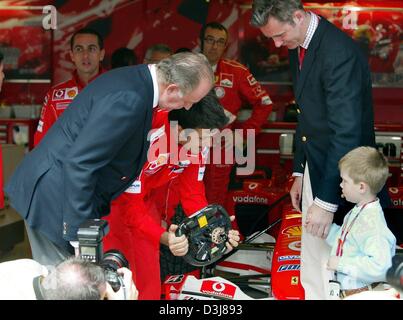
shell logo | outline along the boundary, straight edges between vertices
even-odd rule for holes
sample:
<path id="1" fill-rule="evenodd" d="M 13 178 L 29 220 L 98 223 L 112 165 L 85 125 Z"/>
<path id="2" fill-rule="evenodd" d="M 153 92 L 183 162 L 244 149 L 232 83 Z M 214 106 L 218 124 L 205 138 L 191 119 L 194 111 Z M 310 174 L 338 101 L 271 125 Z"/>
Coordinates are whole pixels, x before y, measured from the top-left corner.
<path id="1" fill-rule="evenodd" d="M 293 225 L 295 226 L 291 226 L 283 230 L 282 233 L 285 234 L 289 237 L 297 237 L 302 235 L 302 226 L 298 225 Z"/>
<path id="2" fill-rule="evenodd" d="M 68 91 L 67 94 L 69 98 L 73 98 L 77 95 L 77 91 L 74 89 L 72 89 Z"/>

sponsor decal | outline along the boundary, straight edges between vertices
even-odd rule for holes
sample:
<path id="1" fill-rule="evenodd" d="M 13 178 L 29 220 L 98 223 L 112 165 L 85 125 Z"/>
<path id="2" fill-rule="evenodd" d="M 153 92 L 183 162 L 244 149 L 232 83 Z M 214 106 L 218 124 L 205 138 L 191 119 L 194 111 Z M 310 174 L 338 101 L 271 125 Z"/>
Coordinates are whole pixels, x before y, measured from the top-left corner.
<path id="1" fill-rule="evenodd" d="M 233 74 L 221 73 L 220 76 L 220 85 L 224 87 L 232 88 L 233 86 L 234 78 Z"/>
<path id="2" fill-rule="evenodd" d="M 73 99 L 78 93 L 78 88 L 76 87 L 72 87 L 74 88 L 70 88 L 66 90 L 66 99 Z"/>
<path id="3" fill-rule="evenodd" d="M 200 217 L 199 216 L 198 221 L 199 227 L 202 228 L 208 225 L 208 223 L 207 219 L 205 215 L 204 215 Z"/>
<path id="4" fill-rule="evenodd" d="M 278 272 L 293 271 L 300 270 L 300 264 L 289 264 L 287 265 L 283 265 L 279 266 L 278 270 L 277 270 Z"/>
<path id="5" fill-rule="evenodd" d="M 53 96 L 53 100 L 63 100 L 65 95 L 65 91 L 67 90 L 64 89 L 60 89 L 55 91 L 54 90 Z"/>
<path id="6" fill-rule="evenodd" d="M 294 226 L 290 226 L 283 230 L 282 233 L 288 235 L 288 237 L 300 237 L 302 234 L 302 226 L 300 225 L 292 225 Z"/>
<path id="7" fill-rule="evenodd" d="M 62 110 L 66 109 L 69 105 L 69 103 L 57 103 L 56 102 L 55 107 L 57 110 Z"/>
<path id="8" fill-rule="evenodd" d="M 272 101 L 269 96 L 265 95 L 267 96 L 263 96 L 261 102 L 262 100 L 262 104 L 264 105 L 268 105 L 272 104 Z"/>
<path id="9" fill-rule="evenodd" d="M 248 81 L 250 86 L 252 86 L 256 84 L 257 82 L 253 75 L 251 73 L 247 78 Z"/>
<path id="10" fill-rule="evenodd" d="M 300 260 L 300 255 L 287 255 L 285 256 L 280 256 L 278 257 L 278 261 L 296 260 Z"/>
<path id="11" fill-rule="evenodd" d="M 254 94 L 256 97 L 260 97 L 261 95 L 265 93 L 265 90 L 264 92 L 260 85 L 256 86 L 252 89 L 252 90 Z"/>
<path id="12" fill-rule="evenodd" d="M 403 201 L 400 197 L 399 199 L 392 199 L 393 205 L 396 207 L 403 207 Z"/>
<path id="13" fill-rule="evenodd" d="M 215 87 L 215 89 L 214 87 L 215 93 L 217 97 L 217 98 L 221 99 L 222 98 L 225 96 L 225 92 L 224 88 L 220 87 Z"/>
<path id="14" fill-rule="evenodd" d="M 298 285 L 299 281 L 299 277 L 295 276 L 292 276 L 294 277 L 291 277 L 291 285 Z"/>
<path id="15" fill-rule="evenodd" d="M 399 191 L 399 189 L 395 187 L 390 187 L 389 190 L 389 192 L 393 194 L 397 194 Z"/>
<path id="16" fill-rule="evenodd" d="M 236 120 L 236 116 L 232 113 L 224 108 L 224 112 L 225 114 L 229 119 L 228 123 L 226 124 L 228 125 L 235 121 Z"/>
<path id="17" fill-rule="evenodd" d="M 252 182 L 254 183 L 250 183 L 248 186 L 249 189 L 252 190 L 256 189 L 258 185 L 258 183 Z"/>
<path id="18" fill-rule="evenodd" d="M 203 293 L 218 296 L 229 298 L 233 299 L 235 295 L 236 289 L 236 287 L 228 283 L 226 283 L 210 280 L 204 280 L 201 286 L 201 287 L 200 291 Z"/>
<path id="19" fill-rule="evenodd" d="M 166 283 L 178 283 L 182 282 L 182 281 L 184 277 L 183 273 L 182 275 L 173 275 L 168 278 L 165 282 Z"/>
<path id="20" fill-rule="evenodd" d="M 203 181 L 203 179 L 205 171 L 205 166 L 201 167 L 199 167 L 198 175 L 198 179 L 196 180 L 200 181 Z"/>
<path id="21" fill-rule="evenodd" d="M 132 183 L 132 184 L 129 188 L 124 191 L 127 193 L 137 193 L 135 194 L 141 193 L 141 181 L 139 180 L 137 180 Z"/>
<path id="22" fill-rule="evenodd" d="M 38 123 L 37 130 L 38 132 L 42 132 L 43 128 L 43 124 L 44 124 L 42 120 L 41 119 Z"/>
<path id="23" fill-rule="evenodd" d="M 268 204 L 268 199 L 263 197 L 254 196 L 250 196 L 246 195 L 248 196 L 233 196 L 233 201 L 237 203 L 255 203 L 264 204 Z"/>
<path id="24" fill-rule="evenodd" d="M 301 242 L 299 239 L 298 241 L 294 241 L 290 243 L 289 242 L 288 248 L 293 251 L 301 251 Z"/>

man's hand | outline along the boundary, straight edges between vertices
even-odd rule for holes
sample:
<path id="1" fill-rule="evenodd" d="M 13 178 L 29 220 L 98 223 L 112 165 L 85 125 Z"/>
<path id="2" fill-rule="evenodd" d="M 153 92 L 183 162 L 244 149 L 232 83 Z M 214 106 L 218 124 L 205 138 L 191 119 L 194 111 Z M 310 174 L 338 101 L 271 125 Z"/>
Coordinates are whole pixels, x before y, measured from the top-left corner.
<path id="1" fill-rule="evenodd" d="M 334 213 L 325 210 L 313 203 L 308 209 L 305 223 L 305 227 L 308 233 L 310 233 L 315 236 L 325 239 L 329 232 L 332 221 L 333 221 Z"/>
<path id="2" fill-rule="evenodd" d="M 189 246 L 187 237 L 184 235 L 177 237 L 175 234 L 176 229 L 177 231 L 178 226 L 174 224 L 173 224 L 169 227 L 168 236 L 168 246 L 170 250 L 174 256 L 185 256 L 188 251 Z"/>
<path id="3" fill-rule="evenodd" d="M 295 209 L 301 212 L 300 203 L 302 195 L 302 187 L 303 177 L 299 176 L 297 176 L 296 178 L 295 176 L 294 182 L 290 190 L 290 194 L 293 207 Z"/>
<path id="4" fill-rule="evenodd" d="M 230 252 L 232 249 L 238 246 L 240 240 L 240 236 L 239 231 L 231 229 L 228 233 L 228 240 L 226 243 L 227 251 L 226 253 Z M 230 218 L 231 222 L 235 220 L 235 216 L 230 216 Z"/>
<path id="5" fill-rule="evenodd" d="M 330 270 L 336 271 L 339 263 L 340 257 L 338 256 L 330 256 L 330 257 L 327 263 L 327 268 Z"/>
<path id="6" fill-rule="evenodd" d="M 132 279 L 132 273 L 129 269 L 125 268 L 121 268 L 117 270 L 118 274 L 122 276 L 123 280 L 123 284 L 117 292 L 113 290 L 109 283 L 106 283 L 106 298 L 109 300 L 138 300 L 138 292 L 136 287 Z"/>

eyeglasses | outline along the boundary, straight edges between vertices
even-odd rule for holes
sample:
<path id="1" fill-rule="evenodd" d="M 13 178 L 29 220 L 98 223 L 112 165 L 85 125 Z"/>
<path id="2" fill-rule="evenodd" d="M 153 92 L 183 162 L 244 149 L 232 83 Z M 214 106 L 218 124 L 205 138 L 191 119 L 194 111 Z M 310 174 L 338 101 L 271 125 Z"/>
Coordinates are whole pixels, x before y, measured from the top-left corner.
<path id="1" fill-rule="evenodd" d="M 204 41 L 208 44 L 211 45 L 218 44 L 216 45 L 222 47 L 226 45 L 226 40 L 222 38 L 221 38 L 217 40 L 212 37 L 207 37 L 205 39 L 204 37 Z"/>

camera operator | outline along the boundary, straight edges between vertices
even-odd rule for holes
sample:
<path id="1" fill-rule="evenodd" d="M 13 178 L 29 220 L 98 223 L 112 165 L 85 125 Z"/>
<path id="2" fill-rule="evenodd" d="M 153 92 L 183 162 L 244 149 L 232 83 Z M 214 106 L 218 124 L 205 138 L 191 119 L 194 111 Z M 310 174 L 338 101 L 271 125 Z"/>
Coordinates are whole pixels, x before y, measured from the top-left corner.
<path id="1" fill-rule="evenodd" d="M 55 267 L 52 266 L 48 268 L 30 259 L 22 259 L 0 263 L 0 300 L 101 300 L 105 299 L 110 300 L 136 300 L 138 295 L 137 290 L 132 280 L 132 272 L 126 268 L 116 270 L 123 277 L 123 285 L 116 293 L 105 279 L 105 272 L 100 266 L 85 260 L 73 257 L 62 262 Z"/>

